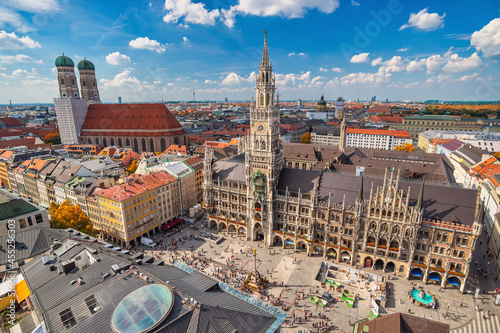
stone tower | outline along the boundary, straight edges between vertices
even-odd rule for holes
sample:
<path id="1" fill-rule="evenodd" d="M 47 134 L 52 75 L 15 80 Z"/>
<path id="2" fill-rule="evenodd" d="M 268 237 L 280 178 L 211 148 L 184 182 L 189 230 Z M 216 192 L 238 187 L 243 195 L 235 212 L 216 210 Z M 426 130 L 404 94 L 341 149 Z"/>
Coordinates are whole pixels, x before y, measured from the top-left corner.
<path id="1" fill-rule="evenodd" d="M 98 89 L 95 74 L 95 68 L 94 64 L 85 58 L 78 63 L 78 67 L 80 78 L 80 85 L 82 96 L 88 103 L 101 103 Z"/>
<path id="2" fill-rule="evenodd" d="M 63 52 L 62 56 L 57 57 L 55 61 L 55 65 L 57 69 L 59 89 L 61 98 L 80 98 L 77 82 L 77 80 L 74 69 L 74 62 L 68 57 L 66 57 Z"/>
<path id="3" fill-rule="evenodd" d="M 344 153 L 345 152 L 346 142 L 346 126 L 345 115 L 342 119 L 341 126 L 340 138 L 339 151 L 340 153 Z"/>
<path id="4" fill-rule="evenodd" d="M 250 107 L 250 133 L 246 155 L 246 177 L 248 196 L 248 214 L 250 222 L 250 226 L 248 235 L 250 239 L 264 239 L 267 244 L 271 244 L 271 236 L 273 228 L 273 196 L 280 172 L 283 166 L 282 148 L 280 142 L 280 115 L 279 106 L 275 101 L 275 78 L 273 74 L 268 52 L 266 30 L 262 58 L 259 68 L 259 72 L 256 78 L 255 98 Z"/>

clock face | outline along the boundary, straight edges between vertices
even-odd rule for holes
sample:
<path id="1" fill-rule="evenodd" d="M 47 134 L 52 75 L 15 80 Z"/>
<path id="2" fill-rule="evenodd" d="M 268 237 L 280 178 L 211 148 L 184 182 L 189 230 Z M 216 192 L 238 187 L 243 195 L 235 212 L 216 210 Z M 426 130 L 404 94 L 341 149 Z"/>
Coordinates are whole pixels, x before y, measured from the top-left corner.
<path id="1" fill-rule="evenodd" d="M 259 130 L 257 131 L 263 131 L 264 130 L 264 126 L 263 125 L 259 125 L 257 129 Z"/>

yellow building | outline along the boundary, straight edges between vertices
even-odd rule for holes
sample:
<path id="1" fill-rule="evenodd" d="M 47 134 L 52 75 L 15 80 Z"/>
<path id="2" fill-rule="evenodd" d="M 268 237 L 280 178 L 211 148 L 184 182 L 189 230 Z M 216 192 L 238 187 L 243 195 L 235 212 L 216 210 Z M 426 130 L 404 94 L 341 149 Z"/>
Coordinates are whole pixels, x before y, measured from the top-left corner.
<path id="1" fill-rule="evenodd" d="M 163 214 L 159 207 L 160 196 L 167 189 L 174 188 L 178 181 L 172 176 L 165 172 L 159 172 L 154 174 L 144 175 L 134 175 L 126 179 L 124 183 L 105 189 L 97 189 L 94 198 L 89 198 L 88 202 L 90 214 L 94 229 L 98 230 L 102 238 L 110 240 L 123 246 L 140 243 L 140 237 L 149 237 L 158 231 L 161 224 L 165 221 L 163 217 L 166 216 L 172 218 L 173 214 Z M 94 212 L 96 205 L 98 213 Z M 171 198 L 173 200 L 179 196 Z M 95 216 L 99 216 L 98 221 Z"/>

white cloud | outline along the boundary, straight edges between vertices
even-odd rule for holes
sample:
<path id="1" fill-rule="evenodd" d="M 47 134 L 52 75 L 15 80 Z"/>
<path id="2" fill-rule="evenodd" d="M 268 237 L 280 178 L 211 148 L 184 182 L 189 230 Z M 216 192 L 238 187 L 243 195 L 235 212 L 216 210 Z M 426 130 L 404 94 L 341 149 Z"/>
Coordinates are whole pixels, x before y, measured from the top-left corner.
<path id="1" fill-rule="evenodd" d="M 342 85 L 353 85 L 357 84 L 368 85 L 375 85 L 388 82 L 391 76 L 391 73 L 383 73 L 381 70 L 376 73 L 351 73 L 345 76 L 340 79 Z"/>
<path id="2" fill-rule="evenodd" d="M 167 44 L 162 44 L 155 40 L 152 40 L 147 37 L 140 37 L 133 40 L 132 39 L 129 43 L 130 46 L 134 48 L 151 50 L 160 53 L 165 51 L 166 49 Z"/>
<path id="3" fill-rule="evenodd" d="M 427 69 L 427 73 L 429 74 L 434 73 L 440 70 L 441 67 L 446 61 L 444 57 L 440 55 L 433 55 L 429 57 L 422 60 L 425 65 Z"/>
<path id="4" fill-rule="evenodd" d="M 14 9 L 15 9 L 32 13 L 45 13 L 52 12 L 60 10 L 59 2 L 56 0 L 10 0 L 6 4 Z"/>
<path id="5" fill-rule="evenodd" d="M 335 11 L 339 5 L 339 0 L 238 0 L 238 3 L 228 8 L 214 9 L 210 10 L 206 8 L 205 4 L 201 2 L 194 2 L 191 0 L 165 0 L 165 10 L 167 11 L 163 18 L 166 23 L 176 23 L 182 18 L 184 22 L 207 25 L 214 25 L 218 20 L 230 28 L 234 27 L 235 21 L 235 17 L 239 14 L 243 15 L 268 16 L 280 16 L 288 18 L 294 18 L 303 17 L 308 10 L 316 9 L 320 12 L 329 14 Z"/>
<path id="6" fill-rule="evenodd" d="M 12 75 L 16 77 L 24 76 L 27 77 L 34 78 L 37 74 L 36 70 L 34 67 L 31 71 L 31 72 L 26 71 L 28 70 L 22 69 L 17 69 L 12 72 Z"/>
<path id="7" fill-rule="evenodd" d="M 135 88 L 140 90 L 144 88 L 151 87 L 147 82 L 142 82 L 134 76 L 131 76 L 131 71 L 125 71 L 118 74 L 111 80 L 107 79 L 100 79 L 101 89 L 106 90 L 113 88 L 125 88 L 129 87 Z"/>
<path id="8" fill-rule="evenodd" d="M 211 25 L 215 24 L 217 18 L 220 18 L 221 13 L 218 9 L 210 10 L 210 11 L 206 9 L 205 4 L 201 3 L 194 3 L 189 0 L 165 0 L 165 8 L 167 12 L 163 19 L 167 23 L 177 23 L 180 18 L 184 18 L 184 22 L 207 25 Z"/>
<path id="9" fill-rule="evenodd" d="M 311 72 L 309 70 L 308 72 L 299 74 L 289 73 L 291 74 L 276 74 L 276 85 L 282 87 L 290 84 L 293 85 L 299 84 L 299 87 L 306 85 L 310 82 L 310 76 Z"/>
<path id="10" fill-rule="evenodd" d="M 489 57 L 493 56 L 500 55 L 500 18 L 495 18 L 480 30 L 473 33 L 471 39 L 471 45 L 475 47 L 478 51 L 482 51 L 485 57 Z"/>
<path id="11" fill-rule="evenodd" d="M 407 66 L 404 59 L 403 59 L 399 56 L 393 56 L 391 59 L 384 62 L 381 62 L 382 66 L 379 69 L 379 71 L 382 71 L 386 73 L 397 72 L 399 72 L 405 70 Z"/>
<path id="12" fill-rule="evenodd" d="M 292 52 L 287 55 L 289 56 L 293 56 L 297 55 L 295 56 L 301 56 L 305 57 L 309 56 L 305 53 L 302 52 L 298 53 Z"/>
<path id="13" fill-rule="evenodd" d="M 360 6 L 360 3 L 354 0 L 351 0 L 351 6 Z"/>
<path id="14" fill-rule="evenodd" d="M 443 68 L 443 71 L 457 73 L 466 71 L 477 68 L 483 64 L 477 53 L 473 53 L 469 58 L 465 58 L 459 57 L 456 53 L 451 55 L 446 64 Z"/>
<path id="15" fill-rule="evenodd" d="M 180 28 L 185 28 L 186 29 L 190 27 L 188 26 L 190 25 L 186 24 L 179 23 L 178 26 Z"/>
<path id="16" fill-rule="evenodd" d="M 319 70 L 319 71 L 324 72 L 328 72 L 328 69 L 320 67 Z"/>
<path id="17" fill-rule="evenodd" d="M 250 73 L 249 77 L 247 78 L 246 79 L 233 72 L 233 73 L 228 74 L 226 78 L 223 79 L 222 84 L 223 85 L 236 85 L 241 84 L 245 82 L 252 82 L 255 80 L 256 76 L 256 72 L 254 72 Z M 206 80 L 205 83 L 207 83 Z"/>
<path id="18" fill-rule="evenodd" d="M 338 67 L 335 67 L 331 69 L 333 73 L 334 72 L 342 72 L 343 70 L 342 69 Z"/>
<path id="19" fill-rule="evenodd" d="M 465 75 L 459 78 L 458 81 L 464 82 L 467 81 L 471 81 L 476 80 L 479 76 L 479 74 L 478 73 L 474 73 L 470 75 Z"/>
<path id="20" fill-rule="evenodd" d="M 406 68 L 407 72 L 411 73 L 418 72 L 422 71 L 425 64 L 425 62 L 421 60 L 413 60 L 408 63 Z"/>
<path id="21" fill-rule="evenodd" d="M 119 52 L 113 52 L 106 56 L 105 58 L 108 64 L 115 65 L 125 65 L 131 62 L 131 60 L 129 56 L 122 54 Z"/>
<path id="22" fill-rule="evenodd" d="M 0 55 L 0 63 L 10 64 L 15 62 L 34 63 L 41 64 L 44 62 L 41 60 L 35 60 L 29 56 L 21 54 L 17 54 L 19 55 Z"/>
<path id="23" fill-rule="evenodd" d="M 28 48 L 32 49 L 41 47 L 39 43 L 33 40 L 27 36 L 18 37 L 14 32 L 8 33 L 2 29 L 0 32 L 0 49 L 21 49 Z"/>
<path id="24" fill-rule="evenodd" d="M 297 0 L 293 1 L 287 0 L 239 0 L 239 4 L 230 8 L 247 15 L 264 16 L 282 16 L 288 18 L 296 18 L 301 17 L 310 9 L 316 9 L 320 12 L 329 14 L 335 11 L 339 6 L 339 0 Z"/>
<path id="25" fill-rule="evenodd" d="M 359 53 L 361 54 L 354 55 L 350 60 L 351 63 L 366 63 L 370 61 L 369 58 L 369 53 Z"/>
<path id="26" fill-rule="evenodd" d="M 372 66 L 376 66 L 380 64 L 381 62 L 382 64 L 382 57 L 377 57 L 379 58 L 374 59 L 371 63 Z"/>
<path id="27" fill-rule="evenodd" d="M 449 82 L 451 79 L 449 75 L 441 74 L 437 76 L 433 76 L 426 80 L 426 83 L 428 84 L 439 83 L 437 84 L 445 83 Z"/>
<path id="28" fill-rule="evenodd" d="M 420 86 L 420 82 L 418 81 L 415 82 L 406 84 L 402 87 L 409 89 L 412 88 L 415 88 Z"/>
<path id="29" fill-rule="evenodd" d="M 213 81 L 212 81 L 208 79 L 203 82 L 206 84 L 212 84 L 217 82 Z"/>
<path id="30" fill-rule="evenodd" d="M 444 21 L 445 13 L 441 16 L 436 13 L 428 13 L 428 7 L 419 12 L 415 14 L 416 13 L 411 13 L 408 22 L 398 29 L 401 30 L 411 27 L 415 27 L 418 29 L 426 31 L 431 31 L 440 28 L 444 27 Z"/>
<path id="31" fill-rule="evenodd" d="M 189 43 L 189 39 L 188 38 L 184 36 L 182 39 L 183 39 L 183 44 L 188 44 Z"/>
<path id="32" fill-rule="evenodd" d="M 16 12 L 6 7 L 0 6 L 0 27 L 10 26 L 16 30 L 22 33 L 28 32 L 34 30 L 29 24 L 24 18 L 23 16 Z"/>
<path id="33" fill-rule="evenodd" d="M 405 52 L 409 50 L 409 47 L 403 47 L 405 48 L 401 48 L 396 51 L 400 52 Z"/>

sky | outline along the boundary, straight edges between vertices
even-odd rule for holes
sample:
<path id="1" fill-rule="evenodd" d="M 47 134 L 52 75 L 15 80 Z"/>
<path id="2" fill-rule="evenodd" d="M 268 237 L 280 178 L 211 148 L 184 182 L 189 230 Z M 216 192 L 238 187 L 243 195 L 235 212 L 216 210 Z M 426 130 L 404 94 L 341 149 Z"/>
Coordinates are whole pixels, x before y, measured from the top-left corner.
<path id="1" fill-rule="evenodd" d="M 425 100 L 429 99 L 467 101 L 500 100 L 500 3 L 496 0 L 469 1 L 459 0 L 410 1 L 340 0 L 165 0 L 161 1 L 91 0 L 82 1 L 60 0 L 0 0 L 0 103 L 50 103 L 59 94 L 54 63 L 55 58 L 63 53 L 77 63 L 85 57 L 94 63 L 101 98 L 104 103 L 116 102 L 119 95 L 124 102 L 174 101 L 193 100 L 193 89 L 197 100 L 249 100 L 255 86 L 255 76 L 262 54 L 264 30 L 268 31 L 269 52 L 276 78 L 276 86 L 282 100 L 318 100 L 323 93 L 327 101 L 341 97 L 348 100 L 365 100 L 375 95 L 379 101 Z"/>

